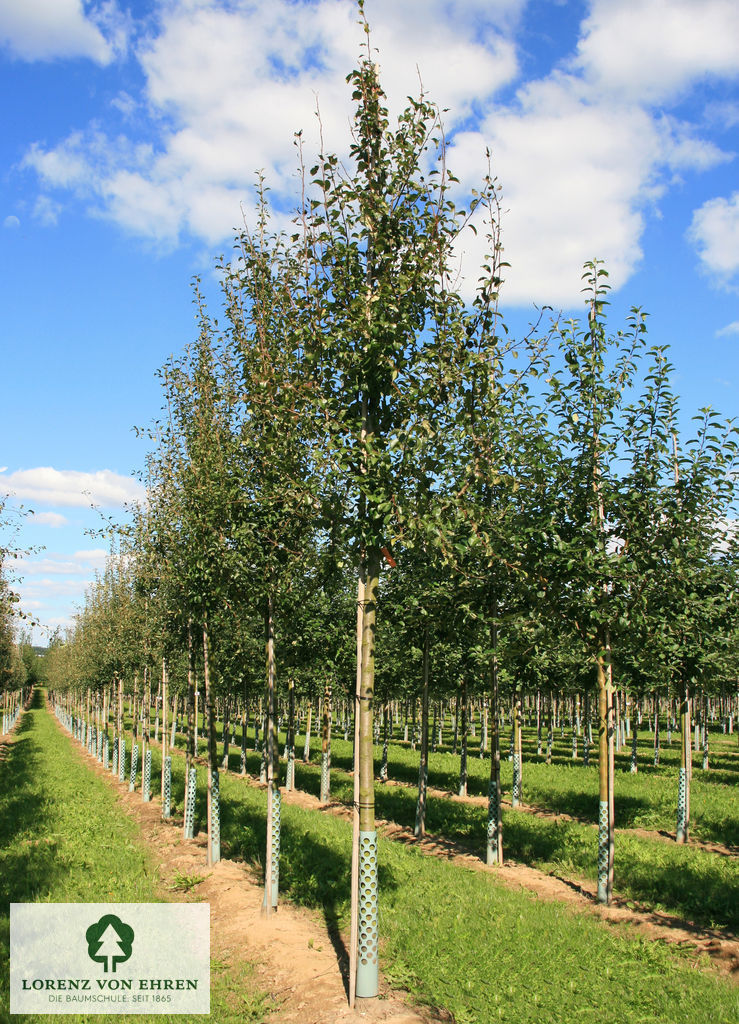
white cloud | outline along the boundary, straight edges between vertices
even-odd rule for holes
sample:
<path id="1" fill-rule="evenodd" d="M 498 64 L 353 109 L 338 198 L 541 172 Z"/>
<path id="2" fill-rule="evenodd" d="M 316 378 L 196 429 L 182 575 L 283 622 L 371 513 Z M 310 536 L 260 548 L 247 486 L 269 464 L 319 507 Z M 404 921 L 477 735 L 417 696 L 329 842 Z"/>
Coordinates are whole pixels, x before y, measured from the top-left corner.
<path id="1" fill-rule="evenodd" d="M 60 471 L 47 466 L 16 471 L 0 478 L 2 487 L 18 498 L 46 505 L 86 507 L 92 504 L 109 508 L 118 508 L 129 502 L 140 499 L 143 495 L 143 488 L 135 479 L 118 474 L 107 469 L 91 473 L 68 470 Z"/>
<path id="2" fill-rule="evenodd" d="M 122 34 L 123 20 L 114 3 L 104 3 L 85 10 L 82 0 L 0 0 L 0 39 L 13 55 L 28 61 L 83 57 L 102 65 L 108 64 L 123 43 Z"/>
<path id="3" fill-rule="evenodd" d="M 632 0 L 591 0 L 591 10 L 583 25 L 574 63 L 594 86 L 604 92 L 637 101 L 653 102 L 673 98 L 692 83 L 712 75 L 734 77 L 739 75 L 739 6 L 735 0 Z"/>
<path id="4" fill-rule="evenodd" d="M 721 284 L 729 284 L 731 280 L 739 271 L 739 190 L 727 198 L 720 197 L 709 200 L 694 212 L 688 236 L 695 245 L 705 269 Z"/>
<path id="5" fill-rule="evenodd" d="M 54 579 L 46 577 L 41 579 L 34 579 L 30 582 L 22 582 L 14 587 L 23 601 L 28 600 L 40 600 L 56 598 L 76 598 L 83 599 L 86 582 L 84 579 Z"/>
<path id="6" fill-rule="evenodd" d="M 485 147 L 491 145 L 494 172 L 503 185 L 505 255 L 512 263 L 502 298 L 509 303 L 579 304 L 581 263 L 595 257 L 607 260 L 613 287 L 620 287 L 640 264 L 646 216 L 678 175 L 708 169 L 729 158 L 692 125 L 648 106 L 659 98 L 670 98 L 706 73 L 732 77 L 739 69 L 734 27 L 739 14 L 734 0 L 704 0 L 700 12 L 683 0 L 592 0 L 576 52 L 541 80 L 522 85 L 511 102 L 501 103 L 501 90 L 519 75 L 514 35 L 526 0 L 368 0 L 367 9 L 391 114 L 418 92 L 419 71 L 429 97 L 444 107 L 447 132 L 454 142 L 449 164 L 468 188 L 476 186 L 486 169 Z M 93 123 L 52 147 L 31 146 L 24 161 L 37 172 L 47 189 L 70 189 L 91 204 L 91 211 L 158 245 L 172 246 L 185 234 L 221 247 L 241 222 L 240 204 L 250 211 L 255 170 L 262 168 L 278 208 L 289 212 L 298 202 L 294 132 L 303 129 L 308 162 L 320 146 L 315 106 L 319 100 L 326 150 L 348 157 L 352 104 L 344 76 L 355 66 L 363 39 L 354 5 L 343 0 L 278 0 L 263 5 L 244 0 L 190 0 L 161 6 L 155 30 L 140 42 L 136 55 L 145 80 L 141 95 L 121 94 L 114 102 L 125 116 L 135 107 L 154 141 L 142 145 L 124 135 L 111 137 Z M 481 238 L 465 240 L 467 293 L 474 287 L 484 247 Z"/>
<path id="7" fill-rule="evenodd" d="M 36 143 L 26 154 L 25 166 L 34 168 L 48 187 L 71 189 L 94 203 L 94 209 L 137 234 L 172 245 L 186 231 L 213 244 L 227 239 L 240 221 L 240 202 L 250 207 L 255 172 L 263 169 L 273 193 L 291 208 L 297 203 L 294 133 L 303 129 L 311 155 L 319 148 L 317 101 L 327 147 L 346 157 L 350 141 L 348 126 L 353 104 L 344 78 L 355 64 L 363 38 L 353 4 L 340 0 L 295 3 L 287 0 L 258 5 L 239 0 L 229 5 L 196 2 L 163 7 L 157 33 L 141 44 L 137 55 L 147 83 L 141 100 L 160 136 L 156 147 L 137 146 L 121 136 L 109 139 L 94 124 L 49 148 Z M 401 4 L 377 0 L 367 10 L 373 21 L 372 44 L 381 48 L 379 58 L 390 107 L 398 112 L 419 88 L 417 64 L 429 95 L 450 107 L 449 120 L 458 122 L 478 102 L 512 79 L 516 71 L 515 47 L 492 23 L 512 24 L 524 0 L 451 4 L 438 0 L 414 0 Z M 138 101 L 126 93 L 114 101 L 125 114 Z"/>
<path id="8" fill-rule="evenodd" d="M 562 73 L 522 86 L 512 104 L 491 107 L 479 130 L 456 135 L 448 162 L 467 189 L 476 186 L 475 175 L 487 144 L 491 148 L 493 169 L 502 187 L 504 259 L 512 265 L 504 271 L 503 304 L 529 304 L 532 300 L 557 306 L 573 306 L 582 302 L 580 277 L 584 262 L 596 258 L 605 260 L 612 289 L 621 287 L 638 266 L 642 256 L 641 242 L 646 216 L 666 189 L 666 177 L 687 169 L 702 170 L 728 158 L 714 146 L 695 137 L 690 127 L 669 117 L 655 118 L 640 106 L 590 96 L 579 78 Z M 471 283 L 483 252 L 484 231 L 478 229 L 477 239 L 467 238 L 464 244 L 469 254 L 464 268 Z"/>
<path id="9" fill-rule="evenodd" d="M 105 550 L 99 549 L 77 551 L 71 555 L 52 554 L 42 558 L 26 557 L 20 557 L 13 560 L 15 571 L 25 576 L 48 575 L 75 575 L 90 576 L 93 571 L 104 569 L 107 554 Z"/>
<path id="10" fill-rule="evenodd" d="M 14 215 L 9 215 L 4 218 L 3 225 L 7 229 L 17 229 L 20 225 L 20 221 L 18 217 Z"/>
<path id="11" fill-rule="evenodd" d="M 32 517 L 34 522 L 54 528 L 59 528 L 68 525 L 69 521 L 66 517 L 58 513 L 52 512 L 43 512 L 41 513 L 35 512 Z"/>
<path id="12" fill-rule="evenodd" d="M 739 334 L 739 320 L 730 323 L 715 332 L 717 337 L 729 336 Z"/>
<path id="13" fill-rule="evenodd" d="M 62 208 L 60 204 L 44 194 L 37 196 L 33 211 L 34 217 L 44 226 L 50 227 L 56 225 Z"/>

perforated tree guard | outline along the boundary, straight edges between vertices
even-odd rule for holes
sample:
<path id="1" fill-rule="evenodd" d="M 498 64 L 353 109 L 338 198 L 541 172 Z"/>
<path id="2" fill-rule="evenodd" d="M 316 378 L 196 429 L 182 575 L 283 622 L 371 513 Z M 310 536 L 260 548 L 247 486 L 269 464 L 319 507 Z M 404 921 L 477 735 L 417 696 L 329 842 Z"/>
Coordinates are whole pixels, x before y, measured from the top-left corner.
<path id="1" fill-rule="evenodd" d="M 287 791 L 292 791 L 294 787 L 295 773 L 295 759 L 294 746 L 291 745 L 288 752 L 286 775 L 286 782 L 285 787 Z"/>
<path id="2" fill-rule="evenodd" d="M 211 863 L 217 863 L 220 859 L 220 808 L 219 785 L 219 776 L 218 769 L 214 767 L 211 771 L 211 813 L 209 827 L 210 831 Z"/>
<path id="3" fill-rule="evenodd" d="M 676 840 L 683 843 L 687 838 L 687 815 L 686 798 L 687 794 L 686 777 L 686 768 L 679 768 L 679 774 L 678 797 L 676 834 Z"/>
<path id="4" fill-rule="evenodd" d="M 260 766 L 260 784 L 267 784 L 267 771 L 266 760 L 267 756 L 266 751 L 266 745 L 262 752 L 262 756 Z"/>
<path id="5" fill-rule="evenodd" d="M 109 770 L 110 764 L 109 738 L 106 733 L 103 737 L 103 767 L 105 771 Z"/>
<path id="6" fill-rule="evenodd" d="M 586 728 L 583 738 L 583 766 L 587 767 L 589 766 L 590 752 L 590 745 L 588 739 L 587 730 Z"/>
<path id="7" fill-rule="evenodd" d="M 378 993 L 379 970 L 378 961 L 378 882 L 377 837 L 376 831 L 359 831 L 359 914 L 356 990 L 357 998 L 375 998 Z"/>
<path id="8" fill-rule="evenodd" d="M 171 765 L 172 763 L 171 756 L 168 755 L 165 759 L 164 768 L 163 788 L 162 797 L 162 817 L 167 820 L 171 814 Z"/>
<path id="9" fill-rule="evenodd" d="M 577 759 L 577 735 L 573 730 L 572 741 L 572 759 L 575 760 Z"/>
<path id="10" fill-rule="evenodd" d="M 118 738 L 115 738 L 113 742 L 112 775 L 117 776 L 118 774 Z"/>
<path id="11" fill-rule="evenodd" d="M 138 744 L 134 743 L 132 747 L 130 770 L 129 791 L 133 791 L 135 787 L 136 783 L 139 749 Z"/>
<path id="12" fill-rule="evenodd" d="M 144 756 L 142 799 L 143 802 L 150 802 L 151 798 L 151 763 L 152 765 L 151 749 L 147 749 Z"/>
<path id="13" fill-rule="evenodd" d="M 196 770 L 193 766 L 188 772 L 186 807 L 184 823 L 184 838 L 191 839 L 194 837 L 194 824 L 195 808 L 196 786 Z"/>
<path id="14" fill-rule="evenodd" d="M 609 820 L 608 801 L 599 801 L 598 858 L 598 901 L 605 904 L 608 900 L 608 870 L 609 848 L 609 834 L 608 824 Z"/>
<path id="15" fill-rule="evenodd" d="M 494 864 L 498 862 L 498 820 L 499 816 L 498 799 L 498 791 L 497 786 L 493 780 L 490 780 L 488 791 L 488 810 L 486 834 L 487 840 L 487 855 L 486 859 L 488 865 Z"/>
<path id="16" fill-rule="evenodd" d="M 271 902 L 272 908 L 276 908 L 278 904 L 279 892 L 279 872 L 281 825 L 281 795 L 279 789 L 275 786 L 272 797 L 271 857 Z"/>
<path id="17" fill-rule="evenodd" d="M 329 785 L 330 781 L 329 770 L 329 761 L 327 752 L 322 752 L 321 771 L 320 796 L 321 802 L 328 802 L 329 798 Z"/>
<path id="18" fill-rule="evenodd" d="M 126 751 L 126 746 L 125 739 L 120 739 L 119 742 L 118 778 L 121 783 L 124 783 L 125 779 Z"/>
<path id="19" fill-rule="evenodd" d="M 513 772 L 512 795 L 512 806 L 518 806 L 521 800 L 522 795 L 521 774 L 521 759 L 520 755 L 517 751 L 513 757 Z"/>

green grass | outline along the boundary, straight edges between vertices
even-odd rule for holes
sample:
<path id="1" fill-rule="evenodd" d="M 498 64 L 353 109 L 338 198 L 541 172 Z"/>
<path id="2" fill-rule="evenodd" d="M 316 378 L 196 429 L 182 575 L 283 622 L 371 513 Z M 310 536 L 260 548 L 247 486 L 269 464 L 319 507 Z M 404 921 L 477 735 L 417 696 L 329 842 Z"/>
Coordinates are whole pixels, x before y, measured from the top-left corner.
<path id="1" fill-rule="evenodd" d="M 492 872 L 475 872 L 419 853 L 416 849 L 380 839 L 380 906 L 382 970 L 391 982 L 409 989 L 418 1000 L 451 1012 L 458 1024 L 484 1024 L 501 1021 L 547 1024 L 573 1019 L 591 1024 L 661 1024 L 666 1020 L 696 1024 L 731 1024 L 739 1020 L 739 991 L 724 979 L 716 977 L 707 960 L 702 961 L 706 971 L 695 971 L 689 955 L 644 938 L 632 938 L 560 903 L 542 901 L 526 893 L 510 891 L 497 882 Z M 347 934 L 351 831 L 348 823 L 329 814 L 282 804 L 280 891 L 299 904 L 321 909 L 339 950 Z M 223 853 L 260 866 L 266 841 L 266 795 L 230 773 L 220 775 Z M 184 761 L 173 758 L 173 787 L 176 805 L 181 808 L 184 783 Z M 197 821 L 204 823 L 205 770 L 198 768 Z M 512 812 L 505 817 L 510 840 L 515 818 L 533 822 L 535 827 L 548 823 Z M 386 798 L 414 802 L 412 794 L 385 787 Z M 312 780 L 318 769 L 300 765 L 301 784 Z M 433 804 L 467 812 L 466 806 L 436 800 Z M 573 824 L 574 835 L 592 833 L 585 826 Z M 257 756 L 250 752 L 249 769 L 257 768 Z M 154 749 L 155 770 L 159 765 L 159 749 Z M 674 848 L 679 855 L 698 853 Z"/>
<path id="2" fill-rule="evenodd" d="M 113 789 L 87 769 L 68 738 L 62 735 L 43 705 L 38 691 L 31 709 L 19 722 L 16 741 L 10 747 L 8 757 L 0 766 L 0 1022 L 11 1020 L 8 1010 L 9 962 L 9 904 L 13 902 L 159 902 L 164 900 L 156 868 L 141 841 L 138 826 L 119 806 Z M 224 964 L 212 973 L 211 1016 L 218 1023 L 263 1021 L 265 1000 L 251 977 L 252 968 L 246 963 Z M 117 1015 L 64 1015 L 66 1021 L 116 1022 L 122 1019 Z M 136 1015 L 139 1022 L 183 1021 L 183 1016 Z M 13 1021 L 58 1021 L 57 1015 L 14 1015 Z"/>

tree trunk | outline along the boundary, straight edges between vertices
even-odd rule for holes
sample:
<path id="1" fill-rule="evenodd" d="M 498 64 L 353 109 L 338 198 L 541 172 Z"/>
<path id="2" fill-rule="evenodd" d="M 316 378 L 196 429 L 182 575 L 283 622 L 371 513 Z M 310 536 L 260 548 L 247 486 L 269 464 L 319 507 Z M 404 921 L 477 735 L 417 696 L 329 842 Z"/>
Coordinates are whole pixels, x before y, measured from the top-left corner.
<path id="1" fill-rule="evenodd" d="M 204 726 L 207 730 L 207 816 L 208 828 L 207 865 L 212 865 L 220 861 L 220 813 L 219 790 L 213 696 L 210 677 L 209 637 L 206 617 L 202 628 L 204 684 Z"/>
<path id="2" fill-rule="evenodd" d="M 512 807 L 516 808 L 520 805 L 522 798 L 522 769 L 521 746 L 521 692 L 516 688 L 513 701 L 513 771 L 512 794 Z"/>
<path id="3" fill-rule="evenodd" d="M 499 689 L 497 650 L 497 627 L 493 626 L 491 630 L 491 647 L 492 653 L 490 667 L 491 693 L 490 709 L 491 719 L 490 727 L 491 759 L 488 800 L 486 863 L 490 865 L 503 863 L 500 769 Z"/>
<path id="4" fill-rule="evenodd" d="M 328 803 L 330 798 L 330 742 L 331 720 L 331 689 L 327 678 L 324 687 L 322 718 L 322 746 L 321 769 L 320 798 L 321 803 Z"/>
<path id="5" fill-rule="evenodd" d="M 677 826 L 676 831 L 676 843 L 683 844 L 688 841 L 690 816 L 690 784 L 692 757 L 691 722 L 689 690 L 687 680 L 683 684 L 683 691 L 680 708 L 681 732 L 681 762 L 679 772 Z"/>
<path id="6" fill-rule="evenodd" d="M 467 786 L 468 772 L 467 768 L 468 710 L 467 687 L 467 680 L 464 674 L 460 681 L 460 686 L 458 696 L 458 711 L 460 722 L 461 741 L 460 764 L 460 774 L 458 795 L 462 797 L 467 797 Z"/>
<path id="7" fill-rule="evenodd" d="M 612 896 L 614 851 L 613 765 L 613 699 L 610 654 L 610 643 L 606 634 L 597 658 L 599 735 L 599 826 L 598 849 L 598 902 L 610 905 Z"/>
<path id="8" fill-rule="evenodd" d="M 429 636 L 428 625 L 424 631 L 423 660 L 423 680 L 421 718 L 421 740 L 418 793 L 414 833 L 416 837 L 423 837 L 425 833 L 425 818 L 427 799 L 428 773 L 428 727 L 429 695 Z"/>
<path id="9" fill-rule="evenodd" d="M 373 998 L 377 996 L 379 979 L 378 950 L 378 885 L 377 840 L 375 824 L 373 747 L 372 723 L 373 715 L 376 612 L 380 564 L 380 549 L 374 545 L 367 549 L 364 573 L 364 605 L 362 629 L 359 756 L 359 837 L 360 849 L 359 872 L 359 908 L 358 937 L 360 953 L 357 971 L 356 995 L 360 998 Z"/>
<path id="10" fill-rule="evenodd" d="M 274 641 L 273 599 L 271 593 L 265 601 L 265 628 L 267 683 L 266 732 L 267 824 L 265 870 L 265 887 L 263 909 L 265 916 L 269 917 L 273 908 L 277 908 L 279 883 L 280 802 L 279 790 L 275 778 L 275 681 L 276 671 Z"/>

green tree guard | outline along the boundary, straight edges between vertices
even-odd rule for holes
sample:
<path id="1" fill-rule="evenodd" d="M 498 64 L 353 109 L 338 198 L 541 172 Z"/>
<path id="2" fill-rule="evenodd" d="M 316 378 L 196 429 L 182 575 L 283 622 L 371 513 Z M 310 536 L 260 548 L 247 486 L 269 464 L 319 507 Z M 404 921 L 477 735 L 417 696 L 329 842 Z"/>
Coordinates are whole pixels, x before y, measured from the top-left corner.
<path id="1" fill-rule="evenodd" d="M 273 789 L 272 799 L 271 856 L 271 905 L 274 910 L 278 907 L 279 886 L 280 835 L 281 821 L 281 796 L 279 788 L 275 785 Z M 263 901 L 263 906 L 266 901 L 266 886 Z"/>
<path id="2" fill-rule="evenodd" d="M 211 769 L 211 818 L 209 823 L 211 838 L 211 863 L 214 864 L 220 860 L 220 810 L 219 787 L 219 774 L 217 766 Z"/>
<path id="3" fill-rule="evenodd" d="M 522 795 L 521 762 L 521 756 L 518 750 L 515 750 L 513 757 L 513 772 L 512 795 L 512 807 L 518 807 L 521 801 Z"/>
<path id="4" fill-rule="evenodd" d="M 376 831 L 360 831 L 359 839 L 360 851 L 359 929 L 358 936 L 358 956 L 356 986 L 356 998 L 373 998 L 377 995 L 379 982 L 378 947 L 378 888 L 377 835 Z"/>
<path id="5" fill-rule="evenodd" d="M 686 805 L 687 789 L 687 782 L 686 784 L 687 773 L 685 767 L 680 767 L 679 772 L 678 801 L 677 812 L 676 841 L 680 843 L 687 843 L 687 809 Z"/>
<path id="6" fill-rule="evenodd" d="M 126 749 L 125 739 L 119 739 L 119 750 L 118 773 L 118 778 L 120 783 L 124 783 L 125 779 Z"/>
<path id="7" fill-rule="evenodd" d="M 184 824 L 184 839 L 192 839 L 194 835 L 195 800 L 196 794 L 196 768 L 192 767 L 189 771 L 187 785 Z"/>
<path id="8" fill-rule="evenodd" d="M 328 803 L 329 799 L 330 786 L 329 751 L 323 751 L 321 761 L 320 801 L 323 803 Z"/>
<path id="9" fill-rule="evenodd" d="M 486 833 L 486 863 L 490 866 L 498 863 L 498 852 L 500 847 L 498 831 L 499 813 L 499 797 L 497 780 L 491 779 L 489 783 L 487 824 Z"/>
<path id="10" fill-rule="evenodd" d="M 172 760 L 170 754 L 165 757 L 164 772 L 163 788 L 162 799 L 162 817 L 167 820 L 171 814 L 171 768 Z"/>
<path id="11" fill-rule="evenodd" d="M 598 853 L 598 902 L 608 904 L 609 846 L 609 804 L 607 800 L 600 800 L 599 805 L 599 830 Z"/>
<path id="12" fill-rule="evenodd" d="M 144 758 L 142 797 L 142 802 L 150 802 L 151 798 L 151 749 L 147 749 Z"/>
<path id="13" fill-rule="evenodd" d="M 129 790 L 131 792 L 135 789 L 137 772 L 139 748 L 137 743 L 133 743 L 132 747 L 131 756 Z"/>

